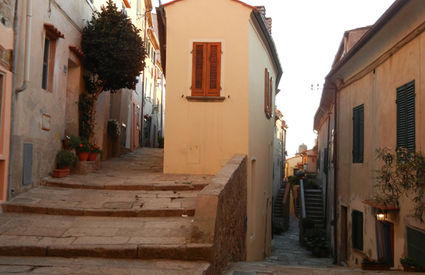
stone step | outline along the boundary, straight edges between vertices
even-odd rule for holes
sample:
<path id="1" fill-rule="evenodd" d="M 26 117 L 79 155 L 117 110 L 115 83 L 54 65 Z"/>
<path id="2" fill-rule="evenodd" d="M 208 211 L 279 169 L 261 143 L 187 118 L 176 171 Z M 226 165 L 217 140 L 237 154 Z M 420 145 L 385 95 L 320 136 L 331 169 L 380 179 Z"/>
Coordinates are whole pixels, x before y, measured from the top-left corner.
<path id="1" fill-rule="evenodd" d="M 211 244 L 195 244 L 189 242 L 191 233 L 192 223 L 191 218 L 176 217 L 146 218 L 88 217 L 78 217 L 29 214 L 13 214 L 5 213 L 0 216 L 0 256 L 41 256 L 64 257 L 93 257 L 116 258 L 163 259 L 196 260 L 209 261 L 211 257 Z"/>
<path id="2" fill-rule="evenodd" d="M 135 190 L 158 191 L 180 191 L 201 190 L 209 184 L 207 180 L 198 182 L 188 181 L 167 181 L 145 182 L 131 181 L 125 182 L 114 182 L 116 181 L 106 182 L 101 181 L 85 182 L 78 179 L 78 175 L 73 175 L 68 177 L 63 178 L 59 178 L 47 177 L 42 180 L 41 185 L 54 187 L 58 187 L 78 189 L 112 190 Z"/>
<path id="3" fill-rule="evenodd" d="M 195 211 L 196 197 L 199 191 L 145 191 L 143 190 L 137 191 L 103 190 L 85 189 L 74 189 L 42 186 L 30 190 L 1 205 L 4 212 L 29 213 L 56 215 L 85 216 L 102 216 L 125 217 L 165 217 L 186 215 L 193 216 Z"/>
<path id="4" fill-rule="evenodd" d="M 164 260 L 149 260 L 119 259 L 85 258 L 71 258 L 49 257 L 0 257 L 0 274 L 155 274 L 159 275 L 182 274 L 208 274 L 211 265 L 207 262 L 197 261 L 190 262 L 186 261 Z"/>

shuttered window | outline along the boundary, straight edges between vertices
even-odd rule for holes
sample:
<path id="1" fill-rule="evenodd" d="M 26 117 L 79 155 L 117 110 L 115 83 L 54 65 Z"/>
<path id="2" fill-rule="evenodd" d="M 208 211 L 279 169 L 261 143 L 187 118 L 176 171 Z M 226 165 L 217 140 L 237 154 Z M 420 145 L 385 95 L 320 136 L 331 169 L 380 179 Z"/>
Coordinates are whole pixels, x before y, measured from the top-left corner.
<path id="1" fill-rule="evenodd" d="M 353 210 L 352 213 L 352 247 L 359 250 L 363 250 L 363 213 L 359 211 Z"/>
<path id="2" fill-rule="evenodd" d="M 364 106 L 363 104 L 353 108 L 353 149 L 352 151 L 353 163 L 363 163 L 364 147 Z"/>
<path id="3" fill-rule="evenodd" d="M 270 119 L 272 115 L 272 96 L 273 84 L 273 80 L 271 76 L 270 78 L 270 74 L 267 68 L 265 68 L 265 73 L 264 80 L 265 78 L 264 93 L 264 109 L 267 119 Z"/>
<path id="4" fill-rule="evenodd" d="M 193 57 L 192 70 L 192 96 L 220 96 L 221 84 L 220 86 L 221 66 L 221 43 L 213 43 L 193 42 L 193 49 L 192 53 Z"/>
<path id="5" fill-rule="evenodd" d="M 397 148 L 406 148 L 411 152 L 415 152 L 415 80 L 402 86 L 397 89 L 397 99 L 396 101 L 397 105 Z"/>
<path id="6" fill-rule="evenodd" d="M 416 230 L 410 227 L 406 227 L 407 239 L 407 243 L 408 257 L 414 259 L 416 263 L 420 266 L 425 266 L 425 231 L 422 231 Z"/>

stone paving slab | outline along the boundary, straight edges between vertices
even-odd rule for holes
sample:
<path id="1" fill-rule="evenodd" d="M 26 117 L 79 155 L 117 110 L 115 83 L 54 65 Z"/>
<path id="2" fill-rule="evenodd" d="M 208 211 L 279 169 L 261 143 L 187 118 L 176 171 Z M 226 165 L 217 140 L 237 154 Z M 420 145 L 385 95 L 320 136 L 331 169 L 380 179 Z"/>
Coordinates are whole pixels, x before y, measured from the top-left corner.
<path id="1" fill-rule="evenodd" d="M 107 161 L 102 161 L 100 169 L 86 175 L 78 175 L 74 174 L 64 178 L 57 178 L 47 177 L 42 180 L 42 185 L 72 188 L 97 189 L 130 190 L 202 190 L 210 181 L 215 175 L 166 174 L 162 174 L 163 160 L 163 150 L 155 148 L 141 148 L 120 157 L 111 159 Z"/>
<path id="2" fill-rule="evenodd" d="M 0 257 L 0 274 L 111 274 L 115 275 L 120 274 L 124 275 L 128 274 L 173 275 L 180 275 L 184 274 L 191 275 L 205 274 L 211 266 L 207 262 L 163 261 L 158 260 L 154 261 L 131 260 L 119 259 L 80 258 L 34 257 Z"/>
<path id="3" fill-rule="evenodd" d="M 3 204 L 2 207 L 4 212 L 31 213 L 58 215 L 85 216 L 104 216 L 127 217 L 161 217 L 186 215 L 193 216 L 195 211 L 196 197 L 199 191 L 143 191 L 93 190 L 73 189 L 41 186 L 19 195 L 8 202 Z"/>
<path id="4" fill-rule="evenodd" d="M 78 256 L 79 251 L 86 256 L 101 256 L 110 257 L 122 253 L 127 257 L 137 257 L 139 250 L 156 248 L 161 249 L 170 245 L 174 248 L 186 249 L 187 248 L 194 249 L 189 242 L 192 224 L 191 217 L 185 218 L 181 217 L 155 218 L 131 218 L 103 217 L 81 217 L 27 214 L 17 214 L 3 213 L 2 218 L 4 222 L 0 224 L 0 255 L 67 256 Z"/>

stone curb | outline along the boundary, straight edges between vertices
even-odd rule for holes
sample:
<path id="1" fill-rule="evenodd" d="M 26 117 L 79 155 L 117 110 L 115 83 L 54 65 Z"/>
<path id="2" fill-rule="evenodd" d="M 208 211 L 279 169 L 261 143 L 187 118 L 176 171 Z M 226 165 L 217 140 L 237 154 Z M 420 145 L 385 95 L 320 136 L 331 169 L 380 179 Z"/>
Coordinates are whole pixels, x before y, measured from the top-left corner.
<path id="1" fill-rule="evenodd" d="M 174 245 L 136 245 L 126 244 L 124 245 L 82 245 L 64 246 L 60 245 L 52 246 L 17 246 L 9 245 L 0 247 L 0 256 L 38 256 L 61 257 L 85 257 L 135 259 L 166 259 L 173 260 L 196 261 L 211 261 L 212 257 L 212 244 L 196 244 Z"/>
<path id="2" fill-rule="evenodd" d="M 53 179 L 46 179 L 41 182 L 41 185 L 51 187 L 58 187 L 76 189 L 85 189 L 108 190 L 122 190 L 131 191 L 129 190 L 137 191 L 141 190 L 148 191 L 184 191 L 201 190 L 209 184 L 191 184 L 193 185 L 185 184 L 163 185 L 154 185 L 156 184 L 148 185 L 142 185 L 144 184 L 136 185 L 127 185 L 123 184 L 111 185 L 91 185 L 76 183 L 69 183 L 57 181 Z"/>
<path id="3" fill-rule="evenodd" d="M 122 210 L 100 209 L 80 209 L 64 208 L 44 207 L 15 204 L 13 202 L 3 204 L 2 207 L 4 213 L 22 213 L 41 214 L 54 215 L 77 216 L 85 216 L 108 217 L 178 217 L 183 215 L 194 216 L 195 212 L 195 209 L 156 209 L 134 210 Z"/>

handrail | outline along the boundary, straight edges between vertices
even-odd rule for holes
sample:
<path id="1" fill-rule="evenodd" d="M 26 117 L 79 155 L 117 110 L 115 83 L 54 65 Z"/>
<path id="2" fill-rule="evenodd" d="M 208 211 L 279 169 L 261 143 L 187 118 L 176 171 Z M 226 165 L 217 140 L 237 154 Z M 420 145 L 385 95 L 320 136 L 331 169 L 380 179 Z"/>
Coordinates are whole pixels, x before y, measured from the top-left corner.
<path id="1" fill-rule="evenodd" d="M 300 201 L 301 217 L 302 219 L 306 218 L 306 212 L 305 203 L 304 190 L 303 181 L 304 180 L 300 179 Z"/>

